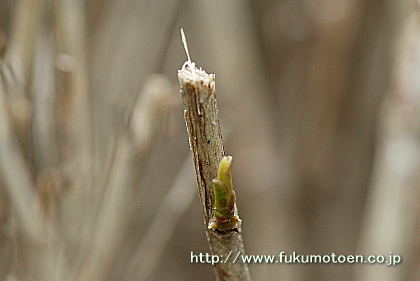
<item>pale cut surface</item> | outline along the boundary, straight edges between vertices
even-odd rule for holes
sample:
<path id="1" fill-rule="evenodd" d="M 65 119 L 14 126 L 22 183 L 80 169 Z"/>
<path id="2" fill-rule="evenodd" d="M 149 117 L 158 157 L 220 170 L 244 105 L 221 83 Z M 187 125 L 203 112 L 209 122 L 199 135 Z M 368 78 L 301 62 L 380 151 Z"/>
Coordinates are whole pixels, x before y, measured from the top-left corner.
<path id="1" fill-rule="evenodd" d="M 188 82 L 197 86 L 210 87 L 211 90 L 215 90 L 215 74 L 207 74 L 205 70 L 204 71 L 201 67 L 197 67 L 194 62 L 190 61 L 186 61 L 180 70 L 178 70 L 178 76 L 180 84 Z"/>

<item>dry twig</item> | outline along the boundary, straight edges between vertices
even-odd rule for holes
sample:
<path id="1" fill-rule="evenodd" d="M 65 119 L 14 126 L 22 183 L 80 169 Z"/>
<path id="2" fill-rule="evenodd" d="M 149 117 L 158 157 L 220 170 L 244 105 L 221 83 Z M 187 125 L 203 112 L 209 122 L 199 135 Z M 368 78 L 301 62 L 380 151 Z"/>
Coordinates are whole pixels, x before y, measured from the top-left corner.
<path id="1" fill-rule="evenodd" d="M 182 33 L 185 49 L 189 60 L 184 64 L 178 75 L 184 107 L 184 117 L 186 124 L 189 137 L 190 147 L 193 155 L 200 198 L 203 209 L 206 229 L 212 217 L 214 204 L 213 187 L 213 181 L 217 176 L 218 167 L 220 162 L 225 155 L 218 115 L 217 103 L 215 93 L 215 78 L 214 74 L 208 74 L 203 70 L 195 67 L 195 64 L 190 60 L 188 50 L 185 41 L 184 35 Z M 236 230 L 223 232 L 211 229 L 207 229 L 206 233 L 212 254 L 217 255 L 223 259 L 231 255 L 236 256 L 244 253 L 244 248 L 240 226 Z M 225 263 L 218 263 L 214 267 L 217 280 L 251 280 L 247 265 L 239 262 L 230 264 L 229 260 Z"/>
<path id="2" fill-rule="evenodd" d="M 105 179 L 105 185 L 103 202 L 99 207 L 99 212 L 95 222 L 90 222 L 96 226 L 94 238 L 88 250 L 87 261 L 83 263 L 77 280 L 81 281 L 90 280 L 103 280 L 110 270 L 121 246 L 124 241 L 123 239 L 128 230 L 130 219 L 133 215 L 133 197 L 141 198 L 138 192 L 143 169 L 150 159 L 152 149 L 162 133 L 162 124 L 165 116 L 164 111 L 167 107 L 167 101 L 171 91 L 170 84 L 164 76 L 154 74 L 149 77 L 142 93 L 129 116 L 128 122 L 120 133 L 113 155 L 112 164 L 109 170 L 109 176 L 104 175 Z"/>

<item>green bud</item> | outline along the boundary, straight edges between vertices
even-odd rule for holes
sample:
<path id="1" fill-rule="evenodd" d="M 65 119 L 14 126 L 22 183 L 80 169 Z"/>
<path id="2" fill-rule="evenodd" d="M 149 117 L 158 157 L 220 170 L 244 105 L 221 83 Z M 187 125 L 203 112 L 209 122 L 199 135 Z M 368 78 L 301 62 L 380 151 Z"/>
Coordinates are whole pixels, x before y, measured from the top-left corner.
<path id="1" fill-rule="evenodd" d="M 239 217 L 235 215 L 235 211 L 236 197 L 233 188 L 231 172 L 232 158 L 231 156 L 226 156 L 222 158 L 219 164 L 219 170 L 218 168 L 217 178 L 213 180 L 214 194 L 214 209 L 213 216 L 209 224 L 209 229 L 216 229 L 221 231 L 225 231 L 237 229 L 239 221 L 240 221 Z"/>

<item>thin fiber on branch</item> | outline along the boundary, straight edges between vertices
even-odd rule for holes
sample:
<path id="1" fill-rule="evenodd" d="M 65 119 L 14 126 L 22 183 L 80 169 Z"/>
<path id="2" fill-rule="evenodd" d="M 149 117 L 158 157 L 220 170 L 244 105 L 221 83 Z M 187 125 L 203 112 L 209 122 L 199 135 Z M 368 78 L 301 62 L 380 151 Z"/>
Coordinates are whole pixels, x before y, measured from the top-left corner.
<path id="1" fill-rule="evenodd" d="M 184 108 L 184 117 L 186 124 L 189 138 L 190 146 L 193 156 L 200 199 L 203 210 L 206 228 L 206 232 L 212 255 L 217 255 L 224 261 L 228 256 L 232 256 L 232 259 L 227 259 L 225 264 L 222 262 L 214 265 L 214 268 L 217 280 L 251 280 L 247 265 L 240 262 L 238 258 L 235 263 L 233 261 L 235 257 L 245 253 L 240 226 L 232 230 L 226 231 L 210 228 L 208 226 L 212 219 L 214 203 L 213 180 L 217 178 L 219 164 L 225 155 L 220 125 L 218 115 L 217 103 L 215 93 L 215 74 L 208 74 L 200 68 L 197 68 L 194 63 L 190 60 L 184 37 L 183 37 L 184 45 L 187 53 L 188 59 L 184 64 L 178 74 Z"/>

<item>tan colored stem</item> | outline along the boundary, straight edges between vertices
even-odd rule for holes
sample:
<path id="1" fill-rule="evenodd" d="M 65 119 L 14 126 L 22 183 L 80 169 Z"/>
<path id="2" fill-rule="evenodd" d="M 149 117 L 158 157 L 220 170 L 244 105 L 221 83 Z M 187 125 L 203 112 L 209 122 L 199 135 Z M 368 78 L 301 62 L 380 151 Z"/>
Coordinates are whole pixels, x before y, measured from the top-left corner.
<path id="1" fill-rule="evenodd" d="M 31 176 L 22 152 L 17 144 L 17 140 L 12 130 L 12 123 L 9 117 L 9 113 L 7 109 L 3 79 L 0 76 L 0 166 L 0 175 L 4 181 L 6 189 L 10 197 L 12 203 L 21 222 L 22 227 L 27 235 L 35 241 L 40 241 L 42 238 L 42 230 L 40 227 L 43 221 L 40 211 L 38 198 L 35 192 Z"/>
<path id="2" fill-rule="evenodd" d="M 92 156 L 92 144 L 89 97 L 88 94 L 88 77 L 87 77 L 85 28 L 83 2 L 79 0 L 75 1 L 69 0 L 53 0 L 56 47 L 56 65 L 58 82 L 57 95 L 57 105 L 58 139 L 60 150 L 60 157 L 66 170 L 64 176 L 69 179 L 70 186 L 87 185 L 89 175 L 92 168 L 91 160 Z"/>
<path id="3" fill-rule="evenodd" d="M 205 221 L 204 222 L 209 245 L 213 255 L 217 255 L 223 259 L 229 255 L 234 256 L 228 262 L 215 264 L 214 269 L 216 276 L 216 280 L 251 280 L 247 265 L 239 262 L 239 260 L 234 263 L 230 262 L 239 252 L 244 254 L 244 246 L 242 238 L 241 230 L 223 233 L 213 230 L 206 229 L 211 217 L 213 209 L 213 185 L 212 180 L 217 177 L 218 164 L 224 155 L 224 149 L 220 125 L 218 118 L 218 114 L 217 103 L 215 93 L 215 76 L 195 67 L 194 63 L 187 61 L 179 72 L 178 75 L 184 107 L 184 116 L 189 137 L 190 147 L 193 155 L 200 198 Z"/>

